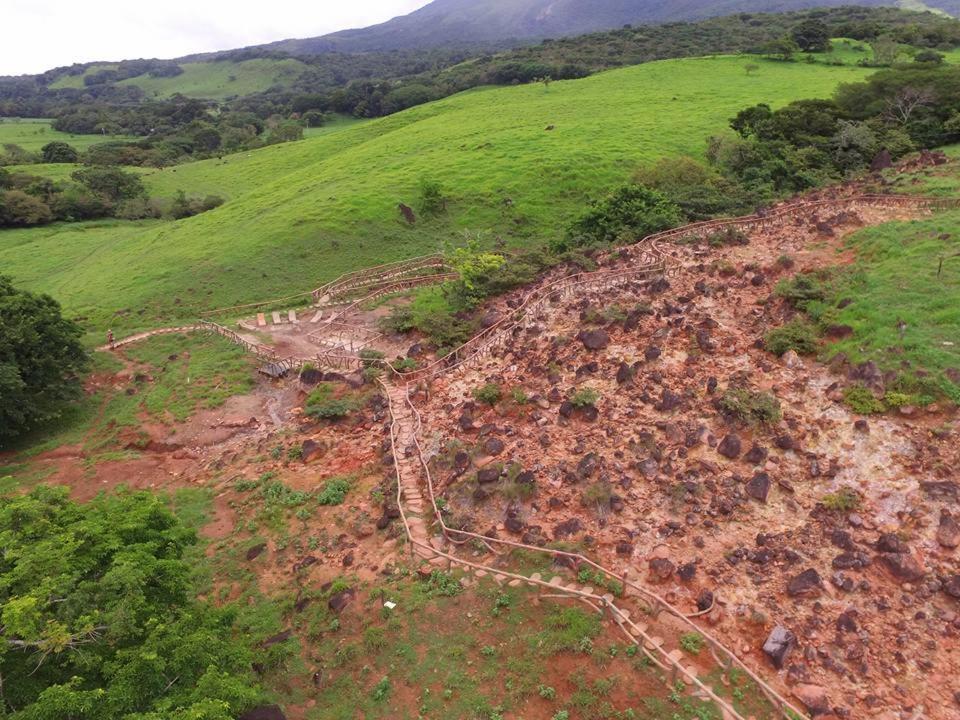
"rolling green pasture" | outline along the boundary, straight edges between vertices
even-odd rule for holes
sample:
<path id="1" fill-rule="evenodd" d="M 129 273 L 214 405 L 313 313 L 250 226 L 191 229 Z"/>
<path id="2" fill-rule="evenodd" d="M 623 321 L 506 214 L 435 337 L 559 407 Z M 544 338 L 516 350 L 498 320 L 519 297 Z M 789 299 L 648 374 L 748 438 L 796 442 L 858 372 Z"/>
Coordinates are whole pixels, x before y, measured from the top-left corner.
<path id="1" fill-rule="evenodd" d="M 0 149 L 5 144 L 16 144 L 29 151 L 37 152 L 46 144 L 53 141 L 61 141 L 66 142 L 79 150 L 83 150 L 95 144 L 113 140 L 130 138 L 118 136 L 82 135 L 60 132 L 53 129 L 50 120 L 44 119 L 26 119 L 0 118 Z"/>
<path id="2" fill-rule="evenodd" d="M 748 76 L 741 56 L 661 61 L 604 73 L 583 80 L 471 91 L 394 115 L 305 140 L 145 174 L 151 191 L 162 196 L 182 189 L 191 194 L 217 193 L 229 199 L 223 207 L 196 217 L 175 222 L 74 224 L 5 232 L 0 235 L 0 266 L 20 284 L 55 294 L 72 314 L 83 317 L 96 338 L 110 325 L 119 333 L 174 322 L 208 308 L 266 299 L 309 289 L 348 270 L 432 251 L 445 241 L 461 239 L 461 231 L 488 231 L 514 245 L 540 243 L 561 230 L 594 197 L 629 177 L 638 164 L 683 154 L 703 156 L 706 136 L 725 130 L 729 118 L 749 103 L 766 102 L 778 106 L 798 98 L 829 96 L 839 83 L 862 80 L 869 71 L 856 67 L 760 62 L 760 70 Z M 450 199 L 448 214 L 409 226 L 400 221 L 397 202 L 417 206 L 419 184 L 425 177 L 439 182 Z"/>
<path id="3" fill-rule="evenodd" d="M 137 85 L 149 98 L 165 98 L 177 93 L 190 97 L 219 100 L 266 90 L 275 84 L 287 84 L 307 69 L 307 65 L 296 59 L 273 60 L 269 59 L 253 59 L 239 62 L 226 61 L 182 63 L 183 72 L 180 76 L 155 78 L 146 74 L 120 81 L 119 85 Z M 84 74 L 61 77 L 49 86 L 53 89 L 84 89 L 84 76 L 108 69 L 116 69 L 116 64 L 105 63 L 91 66 Z"/>

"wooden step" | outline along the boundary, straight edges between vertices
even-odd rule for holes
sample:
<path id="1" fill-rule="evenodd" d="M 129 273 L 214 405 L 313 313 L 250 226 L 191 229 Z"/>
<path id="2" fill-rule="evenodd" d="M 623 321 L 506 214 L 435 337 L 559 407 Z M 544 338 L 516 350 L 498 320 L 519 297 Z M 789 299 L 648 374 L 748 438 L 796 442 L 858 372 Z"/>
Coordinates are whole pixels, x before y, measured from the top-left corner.
<path id="1" fill-rule="evenodd" d="M 635 637 L 639 637 L 643 634 L 647 632 L 648 628 L 647 624 L 641 623 L 636 623 L 630 626 L 630 633 Z"/>
<path id="2" fill-rule="evenodd" d="M 658 648 L 662 646 L 664 641 L 663 639 L 657 636 L 651 636 L 644 644 L 648 650 L 652 650 Z"/>
<path id="3" fill-rule="evenodd" d="M 319 309 L 312 318 L 310 322 L 315 323 L 319 322 L 322 317 L 324 312 L 323 309 Z"/>
<path id="4" fill-rule="evenodd" d="M 272 318 L 274 324 L 282 324 L 282 321 L 280 313 L 276 311 L 271 312 Z"/>
<path id="5" fill-rule="evenodd" d="M 667 654 L 669 658 L 675 662 L 680 662 L 684 658 L 682 651 L 678 649 L 674 649 Z"/>
<path id="6" fill-rule="evenodd" d="M 257 324 L 259 327 L 263 327 L 267 325 L 265 314 L 263 313 L 257 313 Z"/>
<path id="7" fill-rule="evenodd" d="M 288 319 L 290 323 L 295 324 L 299 324 L 295 310 L 288 310 Z"/>
<path id="8" fill-rule="evenodd" d="M 550 578 L 549 585 L 556 587 L 561 587 L 563 583 L 563 578 L 558 575 Z"/>

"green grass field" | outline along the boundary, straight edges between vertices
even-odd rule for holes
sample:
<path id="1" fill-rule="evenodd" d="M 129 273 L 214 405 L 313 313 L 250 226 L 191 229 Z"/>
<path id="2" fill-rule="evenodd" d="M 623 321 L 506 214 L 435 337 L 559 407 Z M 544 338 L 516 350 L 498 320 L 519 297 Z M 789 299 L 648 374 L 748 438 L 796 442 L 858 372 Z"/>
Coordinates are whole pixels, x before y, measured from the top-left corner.
<path id="1" fill-rule="evenodd" d="M 0 150 L 4 144 L 15 144 L 29 151 L 36 152 L 49 142 L 56 141 L 66 142 L 79 150 L 84 150 L 92 145 L 118 139 L 132 139 L 124 136 L 79 135 L 57 131 L 52 128 L 50 120 L 44 119 L 22 119 L 0 118 Z"/>
<path id="2" fill-rule="evenodd" d="M 151 193 L 168 196 L 180 189 L 192 194 L 217 193 L 229 199 L 225 205 L 207 214 L 176 222 L 74 224 L 4 232 L 0 239 L 0 265 L 22 285 L 54 294 L 99 337 L 109 325 L 120 333 L 172 322 L 209 308 L 259 300 L 305 290 L 348 270 L 432 251 L 445 241 L 459 240 L 461 231 L 489 231 L 515 245 L 540 243 L 562 230 L 590 198 L 627 179 L 639 164 L 682 154 L 702 156 L 707 135 L 725 131 L 730 116 L 755 101 L 780 105 L 798 98 L 829 96 L 839 83 L 861 80 L 869 71 L 855 67 L 760 62 L 760 71 L 747 76 L 742 56 L 656 62 L 600 74 L 584 80 L 471 91 L 398 114 L 297 142 L 145 174 Z M 400 221 L 396 203 L 417 204 L 419 183 L 426 177 L 438 181 L 450 198 L 448 214 L 410 227 Z"/>
<path id="3" fill-rule="evenodd" d="M 278 60 L 266 59 L 254 59 L 240 62 L 227 61 L 182 63 L 183 73 L 179 76 L 167 78 L 155 78 L 146 74 L 120 81 L 119 85 L 134 85 L 140 87 L 148 98 L 166 98 L 178 93 L 191 97 L 218 100 L 264 91 L 276 84 L 288 84 L 309 67 L 299 60 L 291 59 Z M 85 76 L 107 69 L 116 69 L 116 64 L 105 63 L 92 66 L 80 75 L 62 77 L 49 86 L 53 89 L 83 89 Z"/>

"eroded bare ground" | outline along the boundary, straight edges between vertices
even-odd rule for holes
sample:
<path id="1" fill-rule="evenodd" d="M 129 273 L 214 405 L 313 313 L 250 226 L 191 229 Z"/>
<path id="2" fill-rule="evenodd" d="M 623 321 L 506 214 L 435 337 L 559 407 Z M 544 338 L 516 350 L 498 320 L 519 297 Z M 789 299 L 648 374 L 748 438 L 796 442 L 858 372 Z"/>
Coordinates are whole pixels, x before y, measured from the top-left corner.
<path id="1" fill-rule="evenodd" d="M 782 362 L 757 347 L 764 331 L 783 321 L 786 310 L 770 297 L 776 280 L 786 272 L 773 261 L 786 254 L 803 270 L 845 262 L 841 238 L 856 228 L 898 217 L 889 211 L 865 210 L 857 214 L 806 219 L 789 229 L 751 237 L 748 245 L 723 249 L 683 246 L 673 248 L 686 269 L 668 281 L 595 293 L 563 302 L 531 319 L 508 351 L 455 379 L 440 379 L 416 399 L 424 414 L 424 440 L 434 459 L 435 479 L 455 525 L 538 544 L 561 540 L 577 544 L 608 567 L 632 573 L 690 614 L 715 604 L 700 621 L 766 677 L 776 673 L 810 709 L 843 717 L 956 718 L 960 709 L 960 644 L 958 531 L 946 518 L 959 502 L 960 430 L 955 410 L 937 407 L 866 421 L 841 404 L 840 387 L 851 368 L 831 368 L 790 355 Z M 772 393 L 782 403 L 783 419 L 771 427 L 740 424 L 720 411 L 717 398 L 737 386 Z M 507 399 L 494 409 L 476 402 L 471 392 L 490 382 L 501 384 Z M 823 501 L 843 488 L 853 488 L 862 500 L 854 511 L 830 510 Z M 598 413 L 571 408 L 568 397 L 585 386 L 599 391 Z M 797 636 L 786 655 L 763 652 L 768 635 Z"/>

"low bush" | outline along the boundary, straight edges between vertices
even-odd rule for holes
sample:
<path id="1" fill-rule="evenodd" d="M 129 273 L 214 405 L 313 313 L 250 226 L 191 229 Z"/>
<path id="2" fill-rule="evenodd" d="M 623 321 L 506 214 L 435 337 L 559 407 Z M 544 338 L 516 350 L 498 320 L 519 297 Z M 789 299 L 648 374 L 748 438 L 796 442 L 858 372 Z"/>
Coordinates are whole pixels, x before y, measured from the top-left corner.
<path id="1" fill-rule="evenodd" d="M 343 503 L 351 487 L 351 483 L 349 479 L 345 478 L 334 478 L 327 481 L 317 495 L 317 500 L 320 505 L 329 506 L 339 505 Z"/>
<path id="2" fill-rule="evenodd" d="M 818 347 L 818 335 L 817 328 L 811 323 L 801 318 L 797 318 L 782 326 L 767 333 L 764 339 L 765 349 L 780 357 L 789 350 L 793 350 L 801 355 L 809 355 L 815 353 Z"/>
<path id="3" fill-rule="evenodd" d="M 495 383 L 489 383 L 479 388 L 476 388 L 473 392 L 473 398 L 477 401 L 494 407 L 502 399 L 503 393 L 501 387 Z"/>
<path id="4" fill-rule="evenodd" d="M 825 495 L 821 501 L 824 507 L 833 512 L 849 512 L 854 510 L 860 506 L 860 497 L 853 489 L 844 487 L 840 489 L 835 493 Z"/>
<path id="5" fill-rule="evenodd" d="M 851 385 L 844 389 L 843 394 L 844 401 L 847 406 L 856 413 L 864 415 L 876 414 L 884 412 L 886 408 L 883 402 L 877 398 L 870 389 L 862 385 Z"/>
<path id="6" fill-rule="evenodd" d="M 580 409 L 595 406 L 601 397 L 599 392 L 592 388 L 586 387 L 578 390 L 570 397 L 570 402 L 575 408 Z"/>
<path id="7" fill-rule="evenodd" d="M 776 397 L 769 393 L 753 391 L 746 388 L 730 388 L 720 397 L 719 402 L 722 411 L 736 419 L 751 425 L 773 425 L 782 418 L 782 410 L 779 402 Z"/>

